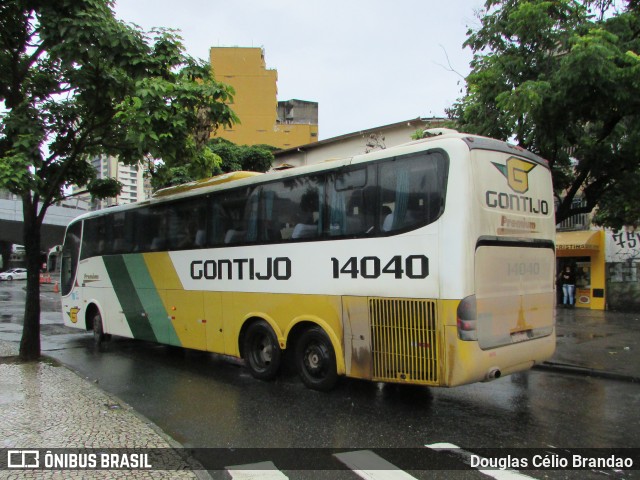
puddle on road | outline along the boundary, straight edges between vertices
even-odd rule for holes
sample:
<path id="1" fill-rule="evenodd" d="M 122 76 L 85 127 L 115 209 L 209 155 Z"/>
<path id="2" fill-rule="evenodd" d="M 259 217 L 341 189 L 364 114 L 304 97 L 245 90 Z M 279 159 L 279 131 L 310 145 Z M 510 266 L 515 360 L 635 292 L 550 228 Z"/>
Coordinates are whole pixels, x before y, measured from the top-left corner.
<path id="1" fill-rule="evenodd" d="M 609 333 L 585 332 L 566 332 L 568 333 L 557 334 L 557 338 L 567 338 L 574 339 L 579 342 L 584 342 L 597 339 L 610 337 L 612 335 Z"/>

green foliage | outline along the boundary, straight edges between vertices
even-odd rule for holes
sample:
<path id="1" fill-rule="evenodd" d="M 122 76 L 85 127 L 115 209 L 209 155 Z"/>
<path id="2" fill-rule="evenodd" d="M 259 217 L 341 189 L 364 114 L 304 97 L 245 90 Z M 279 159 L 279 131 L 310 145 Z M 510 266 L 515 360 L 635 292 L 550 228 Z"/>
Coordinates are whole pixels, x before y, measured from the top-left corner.
<path id="1" fill-rule="evenodd" d="M 87 190 L 93 193 L 92 194 L 93 198 L 105 198 L 114 197 L 120 194 L 122 187 L 122 183 L 114 179 L 108 178 L 106 179 L 95 179 L 91 180 L 88 186 Z"/>
<path id="2" fill-rule="evenodd" d="M 520 145 L 548 159 L 552 168 L 558 204 L 556 218 L 559 223 L 572 214 L 588 212 L 600 205 L 596 220 L 604 225 L 639 224 L 640 218 L 632 207 L 627 184 L 630 178 L 637 183 L 640 179 L 638 139 L 640 124 L 640 23 L 638 8 L 629 3 L 626 10 L 612 11 L 610 1 L 488 0 L 480 29 L 469 30 L 466 44 L 474 50 L 472 71 L 468 77 L 466 94 L 448 112 L 462 130 L 503 139 L 514 139 Z M 577 194 L 585 198 L 587 206 L 578 210 L 570 208 Z"/>
<path id="3" fill-rule="evenodd" d="M 242 170 L 265 172 L 270 169 L 274 159 L 273 152 L 279 149 L 268 145 L 237 145 L 225 139 L 219 138 L 209 140 L 208 147 L 222 158 L 222 170 L 226 172 Z"/>
<path id="4" fill-rule="evenodd" d="M 230 125 L 237 119 L 227 105 L 232 99 L 232 89 L 214 81 L 209 65 L 185 56 L 180 38 L 171 30 L 159 29 L 147 34 L 114 18 L 109 0 L 64 0 L 59 2 L 7 0 L 0 7 L 0 100 L 3 105 L 0 132 L 0 186 L 29 197 L 46 207 L 64 197 L 66 188 L 71 185 L 87 186 L 93 195 L 102 196 L 105 189 L 93 190 L 95 173 L 88 163 L 89 157 L 99 154 L 115 155 L 125 163 L 133 165 L 147 157 L 160 158 L 170 165 L 205 160 L 204 145 L 217 125 Z"/>
<path id="5" fill-rule="evenodd" d="M 211 177 L 223 173 L 222 166 L 222 159 L 208 148 L 203 148 L 199 157 L 193 159 L 192 162 L 186 165 L 181 165 L 177 163 L 173 166 L 162 164 L 156 166 L 152 179 L 152 186 L 155 190 L 171 186 L 187 183 L 192 181 Z"/>
<path id="6" fill-rule="evenodd" d="M 265 172 L 270 169 L 274 159 L 273 152 L 279 149 L 267 145 L 241 146 L 221 138 L 213 138 L 202 148 L 198 157 L 194 157 L 189 164 L 185 165 L 180 162 L 166 162 L 154 166 L 152 178 L 152 186 L 154 190 L 206 178 L 228 172 L 241 170 L 261 172 Z"/>
<path id="7" fill-rule="evenodd" d="M 237 120 L 230 108 L 233 90 L 215 81 L 208 66 L 185 55 L 180 38 L 172 30 L 160 29 L 147 33 L 113 18 L 112 0 L 1 0 L 0 5 L 0 188 L 7 188 L 22 198 L 24 217 L 24 242 L 28 259 L 27 305 L 21 356 L 27 359 L 39 356 L 39 312 L 37 275 L 41 224 L 49 206 L 64 198 L 69 185 L 86 186 L 94 197 L 113 196 L 121 187 L 115 180 L 96 181 L 96 173 L 89 162 L 90 157 L 100 154 L 114 155 L 126 164 L 135 165 L 147 158 L 162 159 L 170 169 L 188 165 L 189 175 L 217 170 L 218 159 L 205 150 L 205 143 L 218 125 L 229 125 Z"/>
<path id="8" fill-rule="evenodd" d="M 272 152 L 261 147 L 257 146 L 241 146 L 239 149 L 239 157 L 242 170 L 246 170 L 260 172 L 265 172 L 270 169 L 273 162 L 274 157 Z"/>

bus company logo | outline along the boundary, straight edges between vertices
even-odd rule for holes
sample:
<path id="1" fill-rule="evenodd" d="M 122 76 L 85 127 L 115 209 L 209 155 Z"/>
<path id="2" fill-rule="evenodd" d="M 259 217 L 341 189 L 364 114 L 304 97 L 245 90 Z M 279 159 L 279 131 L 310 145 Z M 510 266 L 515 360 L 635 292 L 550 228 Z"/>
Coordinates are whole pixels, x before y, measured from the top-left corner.
<path id="1" fill-rule="evenodd" d="M 528 173 L 536 167 L 535 163 L 530 162 L 514 157 L 510 157 L 504 165 L 493 162 L 492 163 L 507 179 L 509 187 L 514 191 L 521 194 L 526 193 L 529 187 Z"/>
<path id="2" fill-rule="evenodd" d="M 69 312 L 67 312 L 71 322 L 75 324 L 76 323 L 77 323 L 78 318 L 78 314 L 80 310 L 80 308 L 76 307 L 72 307 Z"/>

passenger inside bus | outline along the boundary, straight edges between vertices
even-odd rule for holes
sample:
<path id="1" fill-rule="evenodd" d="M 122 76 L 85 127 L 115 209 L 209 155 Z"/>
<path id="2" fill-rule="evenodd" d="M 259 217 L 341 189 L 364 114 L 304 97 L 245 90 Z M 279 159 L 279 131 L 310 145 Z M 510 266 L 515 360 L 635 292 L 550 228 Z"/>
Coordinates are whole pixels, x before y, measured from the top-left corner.
<path id="1" fill-rule="evenodd" d="M 311 238 L 318 236 L 318 231 L 317 218 L 319 205 L 318 192 L 316 189 L 307 191 L 302 197 L 300 207 L 300 208 L 296 215 L 298 223 L 294 227 L 291 237 L 292 239 Z"/>

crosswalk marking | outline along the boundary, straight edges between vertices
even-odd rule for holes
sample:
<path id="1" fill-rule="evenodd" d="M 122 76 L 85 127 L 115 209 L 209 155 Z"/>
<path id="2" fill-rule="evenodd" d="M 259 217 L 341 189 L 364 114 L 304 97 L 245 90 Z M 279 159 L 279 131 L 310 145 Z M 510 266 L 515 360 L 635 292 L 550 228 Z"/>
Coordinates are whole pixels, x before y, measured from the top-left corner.
<path id="1" fill-rule="evenodd" d="M 369 450 L 356 451 L 336 454 L 334 456 L 344 464 L 348 466 L 352 471 L 360 477 L 367 480 L 417 480 L 413 476 L 399 469 L 386 460 Z"/>
<path id="2" fill-rule="evenodd" d="M 536 480 L 532 477 L 525 475 L 513 470 L 501 470 L 485 469 L 477 468 L 478 471 L 497 480 L 520 480 L 531 479 Z M 424 446 L 439 451 L 449 451 L 464 458 L 466 463 L 470 463 L 471 453 L 462 449 L 456 445 L 449 443 L 437 443 Z M 482 459 L 484 457 L 478 457 Z"/>
<path id="3" fill-rule="evenodd" d="M 259 480 L 263 479 L 270 480 L 288 480 L 288 477 L 278 470 L 273 462 L 268 461 L 252 464 L 225 467 L 227 471 L 233 480 Z"/>
<path id="4" fill-rule="evenodd" d="M 365 480 L 416 480 L 416 478 L 370 450 L 359 450 L 333 454 L 335 458 L 348 467 L 354 474 Z M 288 480 L 287 476 L 277 468 L 271 460 L 258 463 L 225 467 L 225 469 L 232 480 L 256 480 L 260 479 L 273 480 Z M 477 467 L 471 467 L 476 471 L 497 480 L 534 480 L 536 479 L 513 470 L 500 470 Z M 448 443 L 432 443 L 424 446 L 432 450 L 451 453 L 459 457 L 461 461 L 471 466 L 472 453 L 454 444 Z M 483 457 L 476 456 L 480 460 L 487 460 Z"/>

